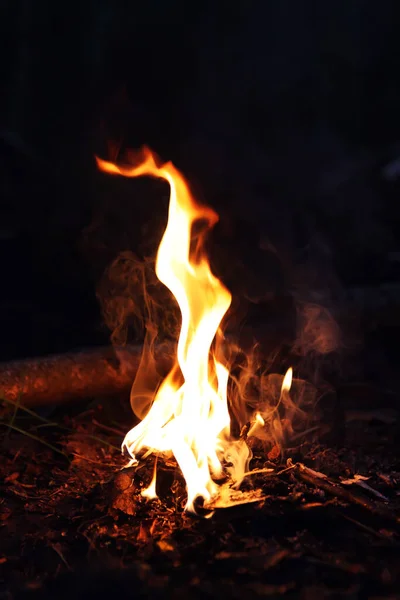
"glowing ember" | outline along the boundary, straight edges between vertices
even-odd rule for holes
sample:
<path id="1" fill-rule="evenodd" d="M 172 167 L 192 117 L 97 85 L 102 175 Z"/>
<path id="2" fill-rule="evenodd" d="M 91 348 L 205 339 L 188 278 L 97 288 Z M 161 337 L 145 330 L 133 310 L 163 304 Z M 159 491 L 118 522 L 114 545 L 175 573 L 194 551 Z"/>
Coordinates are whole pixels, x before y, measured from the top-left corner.
<path id="1" fill-rule="evenodd" d="M 251 453 L 245 441 L 231 439 L 227 395 L 228 371 L 211 350 L 214 341 L 221 337 L 220 324 L 231 303 L 231 294 L 213 274 L 204 251 L 204 235 L 218 220 L 217 214 L 209 208 L 198 204 L 193 197 L 181 173 L 170 163 L 158 166 L 154 155 L 146 148 L 142 161 L 137 166 L 124 168 L 98 159 L 98 165 L 104 171 L 129 177 L 148 175 L 165 179 L 170 184 L 170 197 L 168 223 L 158 250 L 156 265 L 156 273 L 159 279 L 173 293 L 181 312 L 181 327 L 177 350 L 176 363 L 159 388 L 148 412 L 141 422 L 126 435 L 123 445 L 133 459 L 138 452 L 144 448 L 158 455 L 174 455 L 186 481 L 188 496 L 186 510 L 195 511 L 194 502 L 199 496 L 209 505 L 226 496 L 226 486 L 219 486 L 214 480 L 229 472 L 231 484 L 238 488 L 247 470 Z M 264 419 L 258 413 L 248 435 L 264 425 Z M 152 482 L 143 494 L 155 498 L 156 469 Z M 290 388 L 291 370 L 285 377 L 282 393 Z M 193 236 L 194 225 L 203 225 L 202 233 Z"/>

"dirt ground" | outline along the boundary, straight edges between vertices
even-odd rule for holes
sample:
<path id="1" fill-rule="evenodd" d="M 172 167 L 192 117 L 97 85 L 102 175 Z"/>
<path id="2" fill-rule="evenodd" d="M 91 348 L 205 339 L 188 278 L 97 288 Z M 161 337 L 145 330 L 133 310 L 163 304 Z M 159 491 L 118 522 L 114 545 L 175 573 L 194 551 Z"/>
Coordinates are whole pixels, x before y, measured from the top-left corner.
<path id="1" fill-rule="evenodd" d="M 245 479 L 244 489 L 260 489 L 264 498 L 261 502 L 216 510 L 212 518 L 201 518 L 184 513 L 185 487 L 175 461 L 159 462 L 158 500 L 147 501 L 140 494 L 141 488 L 150 482 L 155 459 L 151 456 L 137 467 L 119 471 L 127 462 L 120 452 L 121 440 L 133 421 L 124 401 L 117 399 L 59 408 L 47 416 L 32 414 L 4 402 L 1 409 L 0 598 L 7 600 L 46 598 L 108 598 L 122 595 L 132 597 L 211 598 L 221 597 L 238 598 L 279 597 L 310 599 L 329 598 L 400 598 L 400 512 L 400 462 L 397 451 L 400 427 L 396 412 L 384 410 L 345 415 L 341 444 L 328 444 L 315 436 L 277 456 L 266 456 L 259 447 L 255 452 L 251 467 L 273 469 Z"/>

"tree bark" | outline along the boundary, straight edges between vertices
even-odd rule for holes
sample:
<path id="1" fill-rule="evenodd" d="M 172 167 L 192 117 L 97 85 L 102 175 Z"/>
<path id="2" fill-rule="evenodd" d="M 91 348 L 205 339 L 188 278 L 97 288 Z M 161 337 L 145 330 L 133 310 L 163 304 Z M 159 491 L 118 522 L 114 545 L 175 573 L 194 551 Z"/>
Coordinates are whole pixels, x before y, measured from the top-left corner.
<path id="1" fill-rule="evenodd" d="M 139 365 L 142 349 L 142 345 L 129 345 L 121 348 L 105 347 L 84 350 L 74 353 L 29 359 L 0 364 L 0 393 L 8 400 L 19 402 L 26 407 L 37 407 L 62 403 L 75 400 L 82 400 L 93 397 L 100 397 L 120 393 L 129 392 Z M 161 372 L 167 372 L 170 365 L 170 346 L 166 344 L 156 348 L 156 360 Z"/>

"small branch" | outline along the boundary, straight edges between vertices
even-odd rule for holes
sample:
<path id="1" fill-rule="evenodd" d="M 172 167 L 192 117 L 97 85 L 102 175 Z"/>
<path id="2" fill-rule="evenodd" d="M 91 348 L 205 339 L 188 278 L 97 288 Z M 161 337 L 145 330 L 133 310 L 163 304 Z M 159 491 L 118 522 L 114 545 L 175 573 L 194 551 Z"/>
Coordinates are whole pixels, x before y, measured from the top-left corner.
<path id="1" fill-rule="evenodd" d="M 354 493 L 338 484 L 331 482 L 326 476 L 322 476 L 298 462 L 295 466 L 294 473 L 302 480 L 334 496 L 351 504 L 359 506 L 375 515 L 395 522 L 400 525 L 400 518 L 395 515 L 385 507 L 366 497 Z"/>

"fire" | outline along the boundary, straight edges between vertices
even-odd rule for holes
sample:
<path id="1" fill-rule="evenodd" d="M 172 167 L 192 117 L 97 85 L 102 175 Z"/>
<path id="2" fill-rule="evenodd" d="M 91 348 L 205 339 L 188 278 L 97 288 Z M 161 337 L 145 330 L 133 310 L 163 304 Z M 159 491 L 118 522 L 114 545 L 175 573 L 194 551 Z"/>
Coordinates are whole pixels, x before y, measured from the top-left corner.
<path id="1" fill-rule="evenodd" d="M 154 465 L 154 467 L 153 476 L 150 484 L 147 488 L 142 491 L 142 496 L 149 499 L 153 499 L 157 498 L 156 488 L 156 484 L 157 462 L 157 456 Z"/>
<path id="2" fill-rule="evenodd" d="M 123 167 L 98 159 L 98 166 L 104 171 L 129 177 L 148 176 L 162 178 L 170 184 L 168 222 L 157 253 L 156 266 L 157 277 L 171 292 L 177 301 L 181 314 L 181 325 L 175 364 L 155 394 L 154 400 L 143 420 L 126 435 L 122 447 L 134 459 L 143 448 L 157 455 L 174 455 L 186 481 L 187 497 L 186 509 L 195 512 L 195 499 L 201 497 L 206 504 L 220 495 L 223 488 L 214 481 L 224 477 L 225 470 L 230 474 L 232 486 L 237 487 L 242 481 L 251 457 L 250 451 L 245 441 L 232 439 L 230 432 L 230 417 L 228 409 L 227 388 L 229 373 L 226 365 L 215 357 L 214 342 L 222 338 L 221 323 L 231 303 L 231 294 L 213 274 L 204 250 L 205 233 L 218 222 L 218 215 L 210 208 L 200 205 L 193 197 L 183 176 L 170 162 L 159 166 L 155 156 L 146 148 L 140 163 L 135 166 Z M 156 498 L 156 468 L 152 481 L 144 496 Z M 252 430 L 265 424 L 261 415 L 257 415 Z M 201 231 L 194 235 L 194 226 Z M 288 380 L 284 388 L 291 388 Z"/>
<path id="3" fill-rule="evenodd" d="M 287 370 L 287 371 L 283 379 L 281 391 L 282 394 L 287 393 L 290 391 L 292 384 L 293 375 L 293 371 L 291 367 Z"/>

